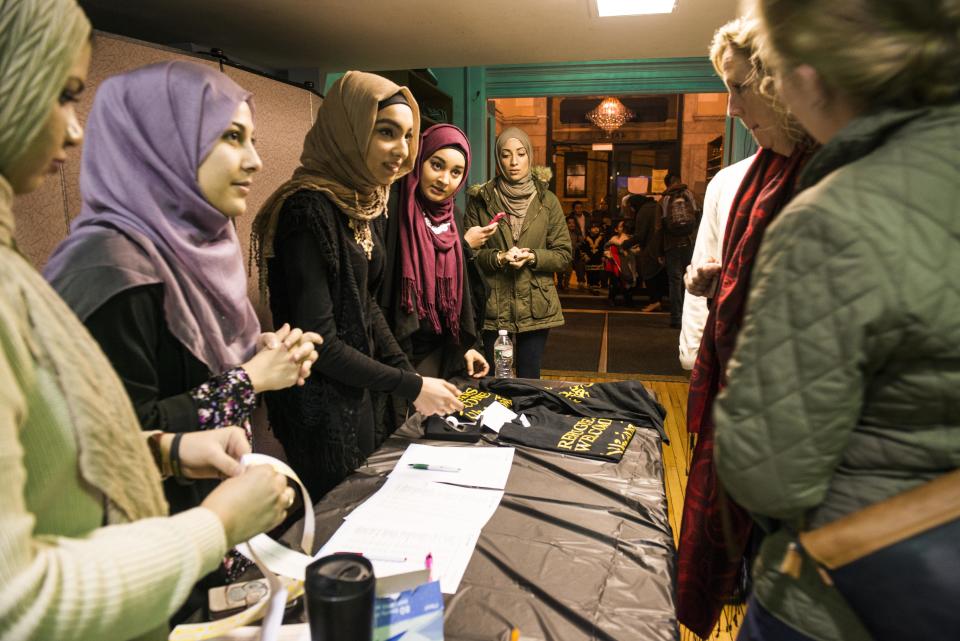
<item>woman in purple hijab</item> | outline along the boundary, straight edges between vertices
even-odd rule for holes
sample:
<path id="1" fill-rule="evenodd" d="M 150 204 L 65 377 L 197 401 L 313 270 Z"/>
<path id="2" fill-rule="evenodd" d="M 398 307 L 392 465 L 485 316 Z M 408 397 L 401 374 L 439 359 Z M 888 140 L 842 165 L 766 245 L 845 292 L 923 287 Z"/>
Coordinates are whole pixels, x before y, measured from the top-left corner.
<path id="1" fill-rule="evenodd" d="M 124 382 L 144 430 L 183 432 L 238 425 L 248 428 L 257 393 L 302 384 L 316 358 L 320 336 L 284 326 L 275 333 L 263 334 L 248 296 L 242 253 L 232 219 L 245 213 L 247 192 L 262 164 L 254 146 L 250 94 L 219 71 L 194 63 L 167 61 L 107 79 L 98 90 L 88 122 L 81 171 L 82 208 L 68 236 L 52 256 L 43 273 L 95 337 Z M 164 485 L 173 513 L 195 506 L 213 486 L 181 485 L 170 479 Z"/>

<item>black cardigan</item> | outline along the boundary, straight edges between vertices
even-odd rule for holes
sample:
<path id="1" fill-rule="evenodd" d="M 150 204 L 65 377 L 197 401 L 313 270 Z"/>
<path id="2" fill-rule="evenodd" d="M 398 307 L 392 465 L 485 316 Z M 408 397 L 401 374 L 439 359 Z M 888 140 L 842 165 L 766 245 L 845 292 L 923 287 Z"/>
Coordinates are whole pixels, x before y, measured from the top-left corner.
<path id="1" fill-rule="evenodd" d="M 304 189 L 290 196 L 282 205 L 274 245 L 275 256 L 268 261 L 268 283 L 274 327 L 287 323 L 319 334 L 325 339 L 307 384 L 266 394 L 271 426 L 283 445 L 291 465 L 303 479 L 315 500 L 346 477 L 397 427 L 393 411 L 387 411 L 387 393 L 413 401 L 419 394 L 422 383 L 394 338 L 372 294 L 383 274 L 383 248 L 376 243 L 371 261 L 356 243 L 346 217 L 323 193 Z"/>
<path id="2" fill-rule="evenodd" d="M 385 277 L 379 288 L 377 299 L 382 311 L 400 346 L 411 361 L 415 362 L 414 335 L 422 339 L 427 332 L 417 333 L 426 326 L 415 314 L 408 313 L 400 308 L 402 269 L 399 238 L 400 190 L 396 182 L 391 189 L 387 215 L 376 219 L 375 230 L 386 251 L 384 269 Z M 444 346 L 443 363 L 441 377 L 448 379 L 465 374 L 464 354 L 470 349 L 475 349 L 482 354 L 484 350 L 478 322 L 482 317 L 488 292 L 487 284 L 473 259 L 473 251 L 463 238 L 464 226 L 462 213 L 458 207 L 455 211 L 455 220 L 461 240 L 465 265 L 461 295 L 460 328 L 459 343 L 455 343 L 451 334 L 447 331 L 436 337 L 436 347 Z"/>

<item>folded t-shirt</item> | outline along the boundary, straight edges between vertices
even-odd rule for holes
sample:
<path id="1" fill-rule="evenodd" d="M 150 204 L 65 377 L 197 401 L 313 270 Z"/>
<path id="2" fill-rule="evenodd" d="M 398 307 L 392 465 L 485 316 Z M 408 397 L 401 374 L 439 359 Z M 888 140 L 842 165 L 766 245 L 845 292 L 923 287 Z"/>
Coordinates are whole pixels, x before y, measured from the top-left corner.
<path id="1" fill-rule="evenodd" d="M 529 379 L 485 379 L 481 387 L 511 399 L 513 403 L 512 410 L 518 413 L 527 413 L 533 407 L 544 407 L 556 413 L 582 417 L 605 418 L 627 421 L 637 428 L 652 428 L 657 430 L 664 442 L 669 443 L 664 428 L 665 410 L 638 381 L 624 381 L 600 383 L 569 383 Z"/>
<path id="2" fill-rule="evenodd" d="M 581 417 L 559 414 L 541 406 L 524 411 L 530 426 L 521 425 L 519 418 L 503 425 L 499 434 L 499 441 L 514 443 L 586 457 L 619 462 L 638 428 L 627 421 L 598 417 Z"/>

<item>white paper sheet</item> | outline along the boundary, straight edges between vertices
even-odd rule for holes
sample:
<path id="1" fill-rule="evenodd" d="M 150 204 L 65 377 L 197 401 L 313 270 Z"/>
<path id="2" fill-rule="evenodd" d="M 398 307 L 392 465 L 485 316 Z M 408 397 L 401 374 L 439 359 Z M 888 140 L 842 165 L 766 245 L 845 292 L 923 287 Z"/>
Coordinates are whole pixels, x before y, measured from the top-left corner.
<path id="1" fill-rule="evenodd" d="M 252 555 L 244 548 L 247 544 L 268 569 L 277 574 L 301 580 L 305 579 L 305 567 L 316 559 L 305 554 L 289 549 L 271 538 L 265 534 L 259 534 L 237 548 L 245 556 L 252 559 Z"/>
<path id="2" fill-rule="evenodd" d="M 441 522 L 451 522 L 481 529 L 494 513 L 503 497 L 503 491 L 462 487 L 432 482 L 409 476 L 389 477 L 379 490 L 346 516 L 346 520 L 361 519 L 375 523 L 390 523 L 404 528 L 415 527 L 419 524 Z"/>
<path id="3" fill-rule="evenodd" d="M 518 415 L 497 401 L 493 401 L 483 412 L 480 417 L 482 425 L 487 427 L 495 432 L 499 433 L 501 428 L 504 423 L 513 421 Z"/>
<path id="4" fill-rule="evenodd" d="M 391 478 L 407 478 L 453 484 L 463 486 L 504 490 L 509 475 L 515 449 L 504 447 L 440 447 L 414 443 L 408 447 L 390 474 Z M 425 464 L 456 468 L 457 472 L 448 472 L 412 469 L 409 464 Z"/>
<path id="5" fill-rule="evenodd" d="M 357 518 L 352 518 L 343 524 L 316 556 L 320 557 L 343 551 L 363 553 L 371 561 L 376 576 L 387 576 L 424 568 L 427 555 L 432 554 L 432 571 L 434 580 L 439 580 L 442 593 L 455 594 L 471 557 L 480 533 L 480 527 L 454 527 L 451 523 L 446 530 L 436 522 L 422 524 L 418 527 L 400 527 L 393 523 L 373 523 Z M 406 561 L 392 562 L 376 560 L 384 557 L 403 557 Z"/>

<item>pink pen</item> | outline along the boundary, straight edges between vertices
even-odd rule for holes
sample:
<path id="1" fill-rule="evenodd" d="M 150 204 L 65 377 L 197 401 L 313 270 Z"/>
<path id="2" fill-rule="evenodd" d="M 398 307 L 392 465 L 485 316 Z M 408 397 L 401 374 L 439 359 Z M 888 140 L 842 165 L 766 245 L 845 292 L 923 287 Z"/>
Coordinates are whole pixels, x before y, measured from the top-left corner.
<path id="1" fill-rule="evenodd" d="M 432 564 L 433 560 L 432 553 L 428 553 L 425 559 L 425 567 L 428 571 L 428 580 L 432 581 Z"/>

